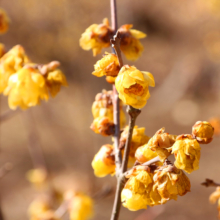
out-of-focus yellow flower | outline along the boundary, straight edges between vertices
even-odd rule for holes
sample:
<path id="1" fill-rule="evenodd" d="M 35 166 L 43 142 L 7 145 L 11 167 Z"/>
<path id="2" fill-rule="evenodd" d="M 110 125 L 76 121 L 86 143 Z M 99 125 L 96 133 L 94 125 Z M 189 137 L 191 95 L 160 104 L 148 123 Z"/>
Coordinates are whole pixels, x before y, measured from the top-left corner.
<path id="1" fill-rule="evenodd" d="M 35 200 L 30 204 L 30 205 L 28 209 L 28 213 L 30 217 L 31 220 L 40 220 L 39 217 L 41 215 L 49 211 L 50 209 L 51 211 L 51 206 L 49 201 L 45 198 L 39 198 Z"/>
<path id="2" fill-rule="evenodd" d="M 72 200 L 71 204 L 70 205 L 69 212 L 70 210 L 70 220 L 85 220 L 90 219 L 93 215 L 94 203 L 92 199 L 88 196 L 82 193 L 77 193 Z"/>
<path id="3" fill-rule="evenodd" d="M 31 62 L 25 53 L 25 52 L 22 46 L 18 45 L 16 46 L 15 46 L 9 51 L 1 57 L 0 62 L 0 93 L 2 93 L 4 91 L 8 84 L 9 77 L 13 74 L 15 73 L 23 67 L 25 63 Z"/>
<path id="4" fill-rule="evenodd" d="M 210 195 L 209 200 L 211 204 L 215 204 L 218 199 L 218 206 L 219 216 L 218 216 L 220 219 L 220 187 L 217 187 L 215 192 L 214 192 Z"/>
<path id="5" fill-rule="evenodd" d="M 184 173 L 182 170 L 176 168 L 175 166 L 171 165 L 165 165 L 163 166 L 158 168 L 154 173 L 155 173 L 153 178 L 154 182 L 153 188 L 157 188 L 157 190 L 161 197 L 161 203 L 163 204 L 172 199 L 177 200 L 177 195 L 183 196 L 184 195 L 188 192 L 190 191 L 191 184 L 188 178 Z"/>
<path id="6" fill-rule="evenodd" d="M 109 174 L 112 174 L 112 176 L 115 172 L 115 160 L 113 154 L 114 148 L 112 145 L 106 144 L 107 145 L 103 145 L 99 151 L 95 156 L 92 162 L 92 166 L 94 170 L 94 174 L 98 177 L 104 177 Z"/>
<path id="7" fill-rule="evenodd" d="M 109 136 L 114 134 L 115 125 L 114 124 L 108 117 L 99 117 L 95 119 L 94 120 L 90 127 L 95 133 L 100 134 L 104 136 Z"/>
<path id="8" fill-rule="evenodd" d="M 6 50 L 4 44 L 0 43 L 0 58 L 5 54 Z"/>
<path id="9" fill-rule="evenodd" d="M 197 122 L 196 122 L 194 126 L 192 128 L 192 133 L 200 144 L 207 144 L 211 142 L 213 138 L 214 133 L 214 129 L 210 123 L 205 121 L 201 122 L 203 121 L 199 121 Z"/>
<path id="10" fill-rule="evenodd" d="M 145 38 L 147 35 L 144 33 L 140 31 L 133 29 L 131 29 L 133 25 L 129 24 L 127 24 L 120 27 L 119 30 L 121 38 L 120 48 L 125 55 L 128 60 L 132 60 L 134 61 L 138 59 L 141 55 L 144 49 L 143 45 L 141 44 L 139 39 Z"/>
<path id="11" fill-rule="evenodd" d="M 164 133 L 165 129 L 166 128 L 160 128 L 155 134 L 149 141 L 145 147 L 145 149 L 149 148 L 150 150 L 155 151 L 160 158 L 161 161 L 163 161 L 171 154 L 169 150 L 168 152 L 168 148 L 173 147 L 171 146 L 175 143 L 176 135 L 171 135 L 167 133 Z"/>
<path id="12" fill-rule="evenodd" d="M 130 177 L 121 193 L 121 199 L 123 206 L 127 208 L 132 211 L 136 211 L 140 209 L 147 209 L 147 205 L 150 205 L 150 199 L 148 195 L 152 188 L 153 180 L 153 175 L 149 170 L 145 170 L 142 168 L 136 167 L 132 173 L 126 178 Z"/>
<path id="13" fill-rule="evenodd" d="M 102 59 L 97 62 L 94 66 L 95 72 L 94 70 L 92 74 L 98 77 L 107 76 L 116 77 L 118 74 L 120 69 L 118 59 L 116 55 L 115 54 L 105 53 L 105 54 Z"/>
<path id="14" fill-rule="evenodd" d="M 9 25 L 10 20 L 9 19 L 5 11 L 1 8 L 0 9 L 0 34 L 5 34 L 3 33 L 7 32 Z"/>
<path id="15" fill-rule="evenodd" d="M 149 138 L 146 134 L 145 136 L 145 129 L 144 127 L 138 128 L 138 126 L 134 126 L 132 137 L 130 145 L 129 160 L 129 167 L 134 165 L 135 159 L 135 153 L 138 148 L 139 147 L 145 144 L 149 141 L 150 137 Z M 124 130 L 121 134 L 120 141 L 120 149 L 123 149 L 125 146 L 126 140 L 127 142 L 127 137 L 129 128 L 127 125 Z"/>
<path id="16" fill-rule="evenodd" d="M 216 135 L 220 135 L 220 118 L 216 117 L 212 117 L 214 118 L 210 118 L 209 122 L 214 128 L 214 134 Z"/>
<path id="17" fill-rule="evenodd" d="M 21 69 L 16 73 L 9 77 L 8 86 L 5 90 L 3 94 L 8 95 L 8 99 L 9 107 L 12 109 L 16 109 L 18 106 L 23 109 L 26 109 L 33 106 L 40 104 L 40 99 L 44 100 L 48 100 L 49 96 L 47 89 L 46 84 L 45 78 L 40 74 L 38 70 L 31 67 L 25 67 Z"/>
<path id="18" fill-rule="evenodd" d="M 80 45 L 84 50 L 88 50 L 92 49 L 93 51 L 93 56 L 95 56 L 101 52 L 102 48 L 105 48 L 110 46 L 110 40 L 113 34 L 113 32 L 109 25 L 109 22 L 107 18 L 106 17 L 103 21 L 103 24 L 94 24 L 88 27 L 82 35 L 80 39 Z"/>
<path id="19" fill-rule="evenodd" d="M 55 97 L 60 90 L 61 86 L 68 86 L 68 84 L 66 80 L 66 78 L 62 71 L 58 69 L 53 71 L 52 71 L 47 74 L 46 79 L 47 85 L 50 93 L 52 97 Z"/>
<path id="20" fill-rule="evenodd" d="M 29 181 L 38 187 L 39 186 L 41 186 L 45 181 L 47 177 L 47 173 L 44 169 L 38 168 L 40 169 L 33 169 L 28 171 L 26 175 L 26 176 L 28 180 Z"/>
<path id="21" fill-rule="evenodd" d="M 200 151 L 200 146 L 196 139 L 193 138 L 192 135 L 181 135 L 176 138 L 176 142 L 174 144 L 172 148 L 172 152 L 175 156 L 176 161 L 175 162 L 175 166 L 180 169 L 184 170 L 188 173 L 190 173 L 195 170 L 199 169 Z"/>
<path id="22" fill-rule="evenodd" d="M 148 72 L 139 71 L 136 67 L 132 66 L 124 65 L 121 69 L 117 77 L 116 78 L 115 85 L 117 90 L 119 94 L 119 98 L 126 104 L 138 109 L 142 108 L 146 105 L 147 101 L 150 97 L 149 88 L 148 89 L 149 86 L 154 87 L 155 85 L 154 78 L 152 74 Z"/>
<path id="23" fill-rule="evenodd" d="M 94 119 L 95 119 L 99 117 L 108 117 L 113 123 L 113 102 L 112 104 L 113 93 L 114 92 L 110 91 L 103 90 L 102 93 L 98 93 L 95 98 L 95 102 L 93 102 L 92 108 L 92 112 Z M 120 100 L 120 127 L 123 128 L 126 122 L 126 117 L 124 112 L 122 108 L 123 104 Z"/>
<path id="24" fill-rule="evenodd" d="M 42 213 L 37 216 L 31 218 L 31 220 L 62 220 L 56 216 L 55 211 L 51 210 L 48 210 L 50 211 L 46 211 L 45 213 Z"/>

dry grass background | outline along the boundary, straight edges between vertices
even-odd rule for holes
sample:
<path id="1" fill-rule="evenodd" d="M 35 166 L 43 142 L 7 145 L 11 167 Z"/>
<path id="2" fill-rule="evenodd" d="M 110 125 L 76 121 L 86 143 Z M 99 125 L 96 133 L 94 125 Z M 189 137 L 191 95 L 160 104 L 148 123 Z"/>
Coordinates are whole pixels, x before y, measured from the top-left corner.
<path id="1" fill-rule="evenodd" d="M 107 184 L 115 188 L 116 182 L 114 178 L 108 177 L 101 179 L 94 177 L 91 165 L 92 158 L 102 144 L 111 143 L 111 138 L 103 138 L 93 133 L 89 128 L 92 121 L 91 106 L 96 94 L 102 90 L 111 88 L 104 80 L 91 75 L 94 63 L 102 56 L 92 57 L 92 52 L 83 51 L 79 46 L 78 42 L 82 32 L 92 23 L 100 23 L 104 17 L 110 18 L 109 1 L 69 0 L 2 0 L 1 5 L 8 13 L 11 19 L 11 25 L 8 33 L 0 37 L 0 41 L 5 44 L 8 49 L 17 44 L 21 44 L 26 50 L 31 59 L 38 63 L 46 63 L 52 60 L 59 60 L 70 84 L 68 88 L 63 88 L 56 98 L 31 109 L 34 119 L 32 123 L 38 130 L 41 143 L 54 185 L 64 190 L 70 188 L 87 192 L 91 195 L 98 191 Z M 118 15 L 119 25 L 130 23 L 134 24 L 134 28 L 147 33 L 148 37 L 142 41 L 145 48 L 143 55 L 135 64 L 139 69 L 152 72 L 156 81 L 156 87 L 150 90 L 152 95 L 137 121 L 137 125 L 146 127 L 146 134 L 153 135 L 160 127 L 166 127 L 167 132 L 177 134 L 190 133 L 192 125 L 198 120 L 207 120 L 213 116 L 220 116 L 220 15 L 220 8 L 218 0 L 165 0 L 140 0 L 136 1 L 128 0 L 119 0 L 118 5 Z M 0 124 L 0 141 L 1 147 L 0 164 L 10 161 L 14 164 L 14 169 L 2 179 L 0 183 L 2 207 L 6 220 L 27 220 L 27 208 L 38 192 L 29 183 L 25 178 L 25 173 L 33 167 L 27 148 L 28 141 L 27 137 L 28 131 L 23 122 L 23 111 L 6 122 Z M 217 136 L 212 143 L 206 146 L 202 146 L 200 169 L 189 176 L 192 184 L 191 192 L 175 201 L 170 201 L 166 205 L 154 208 L 147 211 L 131 212 L 123 208 L 120 216 L 120 220 L 147 219 L 148 214 L 152 212 L 162 212 L 155 220 L 167 219 L 172 220 L 217 219 L 217 209 L 215 205 L 210 205 L 207 198 L 214 188 L 204 188 L 199 184 L 207 177 L 212 178 L 220 182 L 219 149 L 220 140 Z M 109 219 L 114 195 L 112 194 L 105 198 L 96 202 L 96 215 L 93 219 L 100 220 Z M 8 108 L 6 97 L 1 96 L 1 113 L 7 112 Z"/>

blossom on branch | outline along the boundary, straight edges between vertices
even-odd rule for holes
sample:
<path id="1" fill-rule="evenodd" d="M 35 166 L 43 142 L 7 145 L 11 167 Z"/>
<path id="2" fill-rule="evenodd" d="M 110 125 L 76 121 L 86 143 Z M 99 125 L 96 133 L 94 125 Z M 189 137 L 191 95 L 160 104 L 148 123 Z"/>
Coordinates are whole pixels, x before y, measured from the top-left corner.
<path id="1" fill-rule="evenodd" d="M 8 16 L 5 11 L 1 8 L 0 9 L 0 34 L 3 34 L 7 32 L 8 31 L 9 23 L 10 21 Z"/>
<path id="2" fill-rule="evenodd" d="M 154 87 L 155 85 L 154 78 L 152 74 L 148 72 L 139 71 L 136 67 L 127 65 L 126 65 L 121 68 L 121 69 L 117 77 L 116 78 L 115 85 L 117 90 L 119 94 L 119 98 L 127 105 L 129 105 L 136 109 L 142 108 L 146 105 L 147 101 L 150 97 L 149 88 L 149 86 Z"/>
<path id="3" fill-rule="evenodd" d="M 138 59 L 141 55 L 144 49 L 143 45 L 141 44 L 139 39 L 145 38 L 147 35 L 144 33 L 140 31 L 133 29 L 131 29 L 133 25 L 129 24 L 127 24 L 122 26 L 121 26 L 118 31 L 120 32 L 121 41 L 120 44 L 120 48 L 125 55 L 128 60 L 132 60 L 134 61 Z"/>
<path id="4" fill-rule="evenodd" d="M 100 53 L 103 48 L 106 48 L 110 46 L 110 40 L 113 35 L 113 30 L 110 28 L 108 19 L 106 17 L 103 21 L 103 24 L 94 24 L 88 27 L 82 35 L 80 39 L 80 45 L 84 50 L 88 50 L 92 49 L 93 53 L 93 56 L 95 56 Z"/>
<path id="5" fill-rule="evenodd" d="M 175 160 L 175 165 L 176 167 L 185 171 L 188 173 L 190 173 L 194 171 L 195 170 L 199 169 L 200 152 L 201 148 L 199 144 L 196 139 L 191 136 L 193 135 L 179 135 L 176 139 L 176 141 L 173 146 L 172 149 L 172 154 L 174 154 L 176 161 Z"/>
<path id="6" fill-rule="evenodd" d="M 114 148 L 112 145 L 106 144 L 101 147 L 99 151 L 95 156 L 92 162 L 92 166 L 94 170 L 94 174 L 98 177 L 104 177 L 109 174 L 113 175 L 115 172 L 115 159 L 113 154 L 114 152 Z"/>

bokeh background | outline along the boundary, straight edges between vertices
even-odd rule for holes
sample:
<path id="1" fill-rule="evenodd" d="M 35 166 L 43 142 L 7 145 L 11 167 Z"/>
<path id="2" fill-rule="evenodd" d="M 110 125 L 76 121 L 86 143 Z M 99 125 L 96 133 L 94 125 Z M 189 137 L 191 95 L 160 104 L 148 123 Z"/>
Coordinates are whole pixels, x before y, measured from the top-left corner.
<path id="1" fill-rule="evenodd" d="M 101 23 L 103 18 L 110 17 L 109 1 L 69 0 L 1 0 L 1 7 L 6 10 L 11 20 L 9 31 L 4 35 L 0 36 L 0 42 L 4 43 L 8 50 L 15 45 L 20 44 L 24 47 L 31 60 L 37 63 L 46 63 L 52 60 L 57 60 L 61 62 L 61 68 L 67 77 L 69 88 L 63 88 L 57 97 L 29 110 L 32 116 L 31 123 L 25 123 L 26 112 L 19 112 L 9 119 L 0 123 L 0 163 L 12 162 L 13 166 L 12 170 L 0 180 L 1 205 L 6 220 L 28 220 L 27 209 L 32 200 L 38 195 L 39 191 L 30 184 L 25 177 L 27 171 L 34 168 L 28 150 L 28 136 L 32 125 L 35 129 L 36 143 L 42 147 L 51 177 L 50 181 L 61 190 L 72 189 L 83 191 L 90 195 L 94 195 L 104 188 L 111 188 L 112 192 L 103 197 L 96 200 L 94 220 L 106 220 L 110 218 L 116 182 L 115 178 L 107 177 L 101 179 L 94 176 L 91 164 L 94 155 L 104 143 L 111 143 L 111 138 L 104 138 L 93 133 L 89 128 L 92 121 L 91 106 L 94 100 L 95 95 L 103 89 L 111 89 L 110 85 L 106 83 L 105 79 L 92 76 L 93 66 L 101 56 L 93 57 L 92 52 L 83 51 L 79 46 L 79 38 L 86 28 L 93 23 Z M 167 132 L 174 134 L 191 133 L 191 127 L 198 120 L 207 120 L 214 116 L 220 117 L 220 2 L 216 0 L 153 0 L 118 0 L 118 25 L 133 24 L 134 28 L 147 33 L 148 37 L 142 41 L 145 49 L 142 56 L 134 63 L 125 61 L 129 64 L 136 65 L 139 69 L 151 72 L 155 76 L 156 87 L 151 89 L 151 97 L 137 120 L 137 126 L 145 126 L 147 135 L 152 136 L 160 127 L 165 127 Z M 191 192 L 175 201 L 170 201 L 166 205 L 150 208 L 146 211 L 131 212 L 123 208 L 120 216 L 120 220 L 165 219 L 174 220 L 217 219 L 217 206 L 209 204 L 208 198 L 214 187 L 206 188 L 200 184 L 207 177 L 220 182 L 220 168 L 219 163 L 220 147 L 220 138 L 216 136 L 211 144 L 202 146 L 200 169 L 189 175 L 192 185 Z M 1 96 L 1 115 L 9 110 L 6 97 Z"/>

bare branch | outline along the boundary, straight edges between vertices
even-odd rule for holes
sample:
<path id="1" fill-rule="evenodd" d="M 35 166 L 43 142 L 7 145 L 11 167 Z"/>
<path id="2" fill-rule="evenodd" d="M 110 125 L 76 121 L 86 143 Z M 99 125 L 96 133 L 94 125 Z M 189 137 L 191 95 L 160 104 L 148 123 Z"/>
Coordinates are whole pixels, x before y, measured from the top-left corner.
<path id="1" fill-rule="evenodd" d="M 206 178 L 204 183 L 203 181 L 201 184 L 202 185 L 207 187 L 214 186 L 215 187 L 220 186 L 220 184 L 219 183 L 215 183 L 213 180 Z"/>

